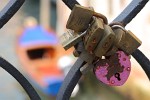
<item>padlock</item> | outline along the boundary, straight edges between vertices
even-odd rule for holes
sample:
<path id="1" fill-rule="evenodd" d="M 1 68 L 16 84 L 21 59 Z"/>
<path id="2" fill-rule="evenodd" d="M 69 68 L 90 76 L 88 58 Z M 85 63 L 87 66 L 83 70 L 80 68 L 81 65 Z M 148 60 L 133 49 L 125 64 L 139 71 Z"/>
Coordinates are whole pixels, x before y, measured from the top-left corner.
<path id="1" fill-rule="evenodd" d="M 128 55 L 122 51 L 117 51 L 115 54 L 110 56 L 111 57 L 107 59 L 103 59 L 99 60 L 94 68 L 94 72 L 98 80 L 108 85 L 113 86 L 120 86 L 124 84 L 127 80 L 130 74 L 131 68 L 131 64 L 130 59 Z"/>
<path id="2" fill-rule="evenodd" d="M 102 19 L 98 18 L 94 18 L 93 22 L 91 24 L 89 29 L 87 30 L 84 41 L 85 48 L 88 52 L 92 53 L 98 44 L 99 42 L 102 38 L 104 34 L 104 24 Z"/>
<path id="3" fill-rule="evenodd" d="M 113 32 L 114 30 L 115 36 L 114 45 L 117 46 L 118 46 L 121 41 L 121 40 L 123 37 L 124 36 L 125 36 L 126 31 L 122 26 L 114 25 L 116 26 L 112 26 Z"/>
<path id="4" fill-rule="evenodd" d="M 121 33 L 121 29 L 116 29 L 118 30 L 114 31 L 116 34 L 117 35 L 121 34 L 120 35 L 120 39 L 117 43 L 116 41 L 116 46 L 120 49 L 127 53 L 127 54 L 131 54 L 140 46 L 142 42 L 129 30 L 130 31 L 122 31 Z"/>
<path id="5" fill-rule="evenodd" d="M 95 50 L 94 49 L 94 53 L 97 57 L 101 57 L 100 58 L 107 53 L 108 50 L 112 47 L 115 37 L 115 35 L 113 31 L 110 26 L 106 25 L 104 25 L 104 35 L 102 39 L 99 43 Z"/>
<path id="6" fill-rule="evenodd" d="M 90 22 L 92 19 L 94 12 L 91 8 L 87 7 L 84 7 L 76 4 L 73 9 L 67 22 L 66 28 L 74 30 L 76 32 L 84 32 L 89 26 Z"/>
<path id="7" fill-rule="evenodd" d="M 79 34 L 73 32 L 75 31 L 71 30 L 68 30 L 67 32 L 63 34 L 60 38 L 60 41 L 64 49 L 67 50 L 73 46 L 75 45 L 82 40 L 82 38 L 85 33 Z"/>
<path id="8" fill-rule="evenodd" d="M 125 30 L 123 28 L 113 27 L 112 28 L 115 34 L 115 38 L 112 46 L 110 49 L 110 51 L 109 49 L 105 56 L 109 56 L 112 55 L 118 51 L 118 47 L 115 45 L 118 45 L 121 40 L 121 39 L 125 33 Z"/>

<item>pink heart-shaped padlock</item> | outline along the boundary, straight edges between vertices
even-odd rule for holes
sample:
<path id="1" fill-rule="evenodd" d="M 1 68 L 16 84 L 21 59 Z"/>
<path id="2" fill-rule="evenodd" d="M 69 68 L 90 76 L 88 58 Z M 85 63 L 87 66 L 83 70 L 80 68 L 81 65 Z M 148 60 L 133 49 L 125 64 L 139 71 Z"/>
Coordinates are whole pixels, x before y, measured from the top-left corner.
<path id="1" fill-rule="evenodd" d="M 131 68 L 131 64 L 129 56 L 122 51 L 118 51 L 113 55 L 111 56 L 107 59 L 102 59 L 98 62 L 97 63 L 94 69 L 94 72 L 98 80 L 108 85 L 113 86 L 120 86 L 124 84 L 127 80 L 130 74 Z"/>

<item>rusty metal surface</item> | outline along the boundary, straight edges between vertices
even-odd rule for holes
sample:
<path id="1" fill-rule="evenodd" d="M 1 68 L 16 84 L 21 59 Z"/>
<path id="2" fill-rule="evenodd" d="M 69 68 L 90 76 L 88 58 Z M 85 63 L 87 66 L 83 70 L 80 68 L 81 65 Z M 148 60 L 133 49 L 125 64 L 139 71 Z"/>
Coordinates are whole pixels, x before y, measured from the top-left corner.
<path id="1" fill-rule="evenodd" d="M 94 10 L 88 7 L 84 7 L 79 5 L 75 5 L 73 9 L 67 22 L 66 28 L 74 30 L 76 32 L 84 32 L 88 27 L 91 20 L 93 16 L 94 11 L 92 11 Z"/>
<path id="2" fill-rule="evenodd" d="M 126 33 L 122 36 L 121 40 L 118 45 L 119 48 L 128 54 L 132 54 L 141 44 L 142 42 L 130 31 L 126 31 Z"/>
<path id="3" fill-rule="evenodd" d="M 83 41 L 84 41 L 84 45 L 86 50 L 91 53 L 93 53 L 93 52 L 96 47 L 98 43 L 102 38 L 104 34 L 104 28 L 102 19 L 98 18 L 94 18 L 93 22 L 91 24 L 90 29 L 89 27 L 86 33 L 85 37 Z"/>
<path id="4" fill-rule="evenodd" d="M 131 70 L 131 64 L 129 56 L 122 51 L 117 51 L 114 55 L 110 56 L 111 57 L 107 59 L 103 59 L 99 61 L 96 65 L 94 69 L 95 76 L 96 76 L 98 80 L 108 85 L 113 86 L 120 86 L 124 84 L 128 78 Z"/>
<path id="5" fill-rule="evenodd" d="M 0 28 L 2 28 L 12 17 L 19 9 L 23 4 L 25 0 L 9 0 L 8 4 L 4 7 L 0 13 Z"/>
<path id="6" fill-rule="evenodd" d="M 105 33 L 102 39 L 98 44 L 98 45 L 95 50 L 94 52 L 96 56 L 101 58 L 103 56 L 106 54 L 113 44 L 115 38 L 115 34 L 110 27 L 111 26 L 105 25 L 104 26 L 105 30 L 104 33 Z"/>

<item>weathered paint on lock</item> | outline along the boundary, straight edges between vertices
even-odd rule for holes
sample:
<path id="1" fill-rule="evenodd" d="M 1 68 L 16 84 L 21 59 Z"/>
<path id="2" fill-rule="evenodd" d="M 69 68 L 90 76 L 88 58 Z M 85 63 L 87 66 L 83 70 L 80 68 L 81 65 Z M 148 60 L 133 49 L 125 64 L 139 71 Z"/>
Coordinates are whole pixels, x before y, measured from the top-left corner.
<path id="1" fill-rule="evenodd" d="M 85 44 L 85 48 L 88 52 L 92 53 L 91 52 L 93 53 L 94 49 L 95 49 L 99 42 L 102 38 L 104 34 L 104 25 L 102 24 L 104 24 L 102 19 L 98 18 L 94 18 L 93 22 L 92 22 L 90 27 L 87 31 L 87 35 L 85 35 L 84 46 Z"/>
<path id="2" fill-rule="evenodd" d="M 67 22 L 66 28 L 74 30 L 76 32 L 84 32 L 89 26 L 89 24 L 93 16 L 94 11 L 92 11 L 94 10 L 88 7 L 84 7 L 79 5 L 75 5 L 73 9 Z"/>
<path id="3" fill-rule="evenodd" d="M 108 85 L 113 86 L 120 86 L 124 84 L 127 80 L 130 74 L 131 68 L 131 64 L 129 56 L 127 55 L 122 51 L 119 51 L 113 55 L 108 59 L 103 59 L 99 61 L 94 69 L 94 72 L 98 80 Z"/>

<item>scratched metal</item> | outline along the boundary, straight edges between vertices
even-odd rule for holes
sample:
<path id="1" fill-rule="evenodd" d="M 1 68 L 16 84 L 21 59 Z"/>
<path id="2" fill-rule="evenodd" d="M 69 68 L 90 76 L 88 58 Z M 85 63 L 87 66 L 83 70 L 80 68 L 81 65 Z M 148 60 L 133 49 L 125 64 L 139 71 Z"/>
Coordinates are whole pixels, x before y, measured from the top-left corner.
<path id="1" fill-rule="evenodd" d="M 98 80 L 108 85 L 113 86 L 120 86 L 124 84 L 127 80 L 130 74 L 131 68 L 131 63 L 128 55 L 126 55 L 123 51 L 119 51 L 114 55 L 112 56 L 108 59 L 106 59 L 100 60 L 94 69 L 95 74 Z"/>

